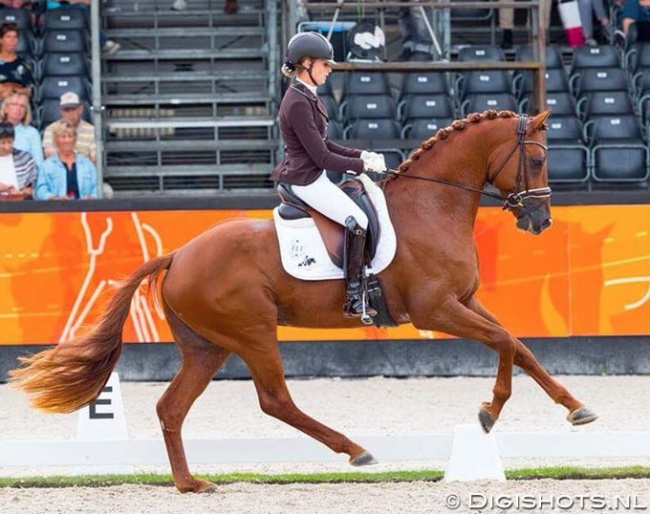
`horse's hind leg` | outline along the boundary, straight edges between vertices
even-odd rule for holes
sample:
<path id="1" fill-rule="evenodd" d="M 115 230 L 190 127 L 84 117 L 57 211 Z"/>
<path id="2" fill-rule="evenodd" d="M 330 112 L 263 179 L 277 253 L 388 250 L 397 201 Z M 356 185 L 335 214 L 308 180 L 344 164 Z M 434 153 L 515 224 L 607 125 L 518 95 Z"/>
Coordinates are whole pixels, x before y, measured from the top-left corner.
<path id="1" fill-rule="evenodd" d="M 231 353 L 216 346 L 186 326 L 170 309 L 166 307 L 165 312 L 174 337 L 182 356 L 182 366 L 157 404 L 157 411 L 160 421 L 175 484 L 180 492 L 201 492 L 213 490 L 215 486 L 211 482 L 194 478 L 189 470 L 181 436 L 182 424 L 189 410 L 196 399 L 205 389 L 216 372 Z"/>
<path id="2" fill-rule="evenodd" d="M 333 430 L 303 413 L 294 403 L 291 397 L 286 384 L 281 356 L 278 347 L 277 341 L 274 336 L 276 328 L 272 327 L 268 329 L 269 334 L 266 339 L 258 337 L 253 339 L 249 345 L 243 344 L 244 351 L 239 355 L 249 367 L 257 392 L 261 409 L 267 414 L 281 420 L 321 442 L 337 453 L 345 453 L 349 455 L 349 462 L 353 465 L 358 466 L 372 464 L 376 462 L 369 452 L 340 433 Z M 255 337 L 249 331 L 246 337 Z M 263 344 L 263 350 L 259 345 Z M 260 343 L 264 339 L 265 343 Z"/>
<path id="3" fill-rule="evenodd" d="M 567 418 L 572 424 L 577 425 L 585 424 L 596 420 L 597 416 L 592 410 L 585 406 L 579 401 L 545 369 L 541 365 L 530 350 L 518 339 L 515 338 L 517 344 L 514 364 L 521 368 L 538 383 L 547 394 L 557 403 L 562 405 L 568 409 L 569 413 Z M 480 315 L 496 324 L 500 324 L 497 318 L 484 307 L 477 298 L 474 297 L 469 307 Z"/>

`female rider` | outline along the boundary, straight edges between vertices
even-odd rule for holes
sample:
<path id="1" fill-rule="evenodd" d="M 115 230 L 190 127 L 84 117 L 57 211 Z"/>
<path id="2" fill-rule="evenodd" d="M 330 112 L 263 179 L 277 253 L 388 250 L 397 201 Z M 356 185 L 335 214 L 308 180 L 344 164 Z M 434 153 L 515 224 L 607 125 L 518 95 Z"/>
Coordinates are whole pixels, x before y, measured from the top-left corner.
<path id="1" fill-rule="evenodd" d="M 365 306 L 362 291 L 365 243 L 368 220 L 364 212 L 328 178 L 325 170 L 343 173 L 359 174 L 365 171 L 386 172 L 386 165 L 383 155 L 338 145 L 329 140 L 326 134 L 328 118 L 326 108 L 317 95 L 317 87 L 325 83 L 334 66 L 332 45 L 324 36 L 315 32 L 305 32 L 294 35 L 289 42 L 285 61 L 282 67 L 282 74 L 293 79 L 283 99 L 279 112 L 280 129 L 285 143 L 285 157 L 270 174 L 273 180 L 290 185 L 293 192 L 308 205 L 345 227 L 344 254 L 344 271 L 346 283 L 345 312 L 347 316 L 377 315 L 376 311 Z"/>

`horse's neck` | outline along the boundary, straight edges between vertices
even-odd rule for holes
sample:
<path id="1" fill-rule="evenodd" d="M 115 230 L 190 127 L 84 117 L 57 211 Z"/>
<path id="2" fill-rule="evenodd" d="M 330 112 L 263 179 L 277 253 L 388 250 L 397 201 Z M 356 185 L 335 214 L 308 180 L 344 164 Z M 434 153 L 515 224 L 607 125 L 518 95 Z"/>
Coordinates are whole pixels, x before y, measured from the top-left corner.
<path id="1" fill-rule="evenodd" d="M 404 177 L 395 178 L 386 191 L 388 202 L 391 208 L 391 216 L 396 226 L 418 226 L 424 237 L 428 228 L 441 227 L 457 234 L 458 238 L 471 237 L 481 194 L 445 184 L 407 177 L 407 175 L 437 179 L 482 190 L 486 182 L 484 172 L 488 163 L 481 162 L 480 158 L 458 150 L 458 136 L 453 140 L 438 142 L 434 148 L 423 153 L 417 162 L 412 162 Z M 472 143 L 463 138 L 463 148 L 473 148 Z"/>

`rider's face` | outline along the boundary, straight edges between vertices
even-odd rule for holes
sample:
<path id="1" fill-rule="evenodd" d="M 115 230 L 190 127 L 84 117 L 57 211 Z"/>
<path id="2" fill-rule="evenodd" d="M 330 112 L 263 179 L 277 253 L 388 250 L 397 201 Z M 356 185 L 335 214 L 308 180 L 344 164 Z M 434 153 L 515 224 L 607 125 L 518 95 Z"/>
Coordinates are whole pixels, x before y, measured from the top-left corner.
<path id="1" fill-rule="evenodd" d="M 311 65 L 311 76 L 316 83 L 315 85 L 321 85 L 325 83 L 329 75 L 333 71 L 330 65 L 327 61 L 320 59 L 316 59 L 304 62 L 305 68 L 309 68 Z"/>

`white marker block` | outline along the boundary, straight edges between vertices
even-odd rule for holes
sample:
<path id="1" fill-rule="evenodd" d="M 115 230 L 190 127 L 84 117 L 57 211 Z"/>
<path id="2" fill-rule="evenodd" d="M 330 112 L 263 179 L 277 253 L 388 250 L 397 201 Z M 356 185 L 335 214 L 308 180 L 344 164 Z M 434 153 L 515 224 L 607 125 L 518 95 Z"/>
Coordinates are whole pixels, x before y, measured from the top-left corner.
<path id="1" fill-rule="evenodd" d="M 505 476 L 496 441 L 493 434 L 485 434 L 478 425 L 460 425 L 455 427 L 450 456 L 443 480 L 447 482 L 457 481 L 488 480 L 505 481 Z"/>

